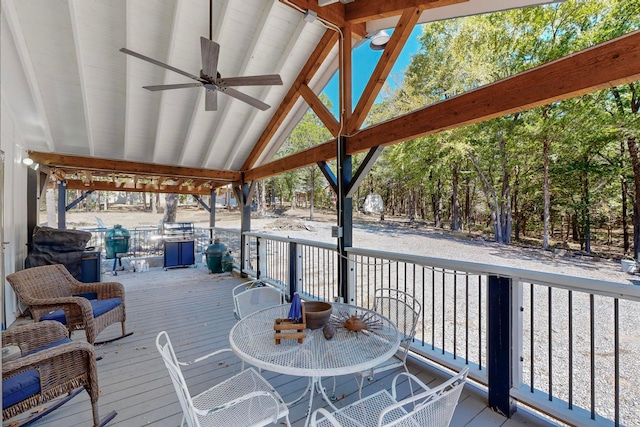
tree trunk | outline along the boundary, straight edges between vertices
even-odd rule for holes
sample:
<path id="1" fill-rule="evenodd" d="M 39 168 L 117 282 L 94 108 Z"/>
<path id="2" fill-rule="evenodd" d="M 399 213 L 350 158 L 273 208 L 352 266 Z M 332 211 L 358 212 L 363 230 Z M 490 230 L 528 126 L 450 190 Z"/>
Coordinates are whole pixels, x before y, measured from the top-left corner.
<path id="1" fill-rule="evenodd" d="M 46 192 L 47 219 L 47 225 L 50 227 L 57 227 L 57 216 L 56 205 L 57 207 L 56 198 L 56 189 L 47 189 Z"/>
<path id="2" fill-rule="evenodd" d="M 547 137 L 543 142 L 543 197 L 544 201 L 543 224 L 544 227 L 542 248 L 546 250 L 549 248 L 549 234 L 550 212 L 550 187 L 549 164 L 549 149 L 550 143 Z"/>
<path id="3" fill-rule="evenodd" d="M 259 181 L 259 199 L 258 214 L 263 217 L 266 213 L 266 183 L 264 179 Z"/>
<path id="4" fill-rule="evenodd" d="M 630 247 L 628 216 L 627 202 L 628 186 L 626 176 L 621 172 L 620 178 L 621 184 L 622 218 L 623 240 L 623 245 L 624 255 L 628 254 Z M 620 142 L 620 170 L 624 172 L 624 153 L 625 151 L 624 142 Z"/>
<path id="5" fill-rule="evenodd" d="M 502 230 L 500 223 L 502 215 L 500 212 L 500 205 L 495 190 L 486 177 L 483 171 L 481 170 L 477 161 L 473 156 L 471 160 L 483 183 L 483 187 L 486 199 L 490 209 L 491 215 L 491 219 L 493 223 L 495 241 L 498 242 L 503 243 Z"/>
<path id="6" fill-rule="evenodd" d="M 640 162 L 637 143 L 635 137 L 629 137 L 627 140 L 627 144 L 631 159 L 633 171 L 635 192 L 633 202 L 633 225 L 634 235 L 633 239 L 634 245 L 634 259 L 639 260 L 640 246 Z"/>
<path id="7" fill-rule="evenodd" d="M 510 176 L 507 159 L 506 150 L 506 141 L 500 132 L 498 136 L 499 141 L 500 151 L 502 154 L 502 185 L 501 196 L 502 200 L 500 208 L 499 217 L 500 220 L 499 225 L 501 229 L 501 242 L 507 244 L 511 243 L 512 214 L 511 195 Z"/>
<path id="8" fill-rule="evenodd" d="M 108 210 L 108 193 L 106 190 L 104 193 L 104 199 L 103 210 L 106 211 Z"/>
<path id="9" fill-rule="evenodd" d="M 460 221 L 459 217 L 460 213 L 459 199 L 458 194 L 459 190 L 458 186 L 460 166 L 459 163 L 455 162 L 452 167 L 452 185 L 451 208 L 451 229 L 454 231 L 460 231 Z"/>
<path id="10" fill-rule="evenodd" d="M 518 198 L 519 194 L 520 184 L 520 169 L 517 165 L 515 169 L 514 193 L 513 198 L 514 220 L 514 236 L 517 242 L 520 238 L 521 226 L 523 226 L 524 216 L 520 210 Z"/>
<path id="11" fill-rule="evenodd" d="M 151 210 L 152 214 L 156 214 L 158 213 L 157 208 L 157 195 L 152 193 L 150 198 L 151 204 Z"/>
<path id="12" fill-rule="evenodd" d="M 310 217 L 309 215 L 310 220 L 314 220 L 314 213 L 315 191 L 315 173 L 314 169 L 311 169 L 310 174 L 311 172 L 310 181 L 311 185 L 310 194 L 309 209 Z"/>
<path id="13" fill-rule="evenodd" d="M 434 227 L 438 228 L 442 228 L 443 224 L 442 217 L 442 183 L 441 179 L 438 179 L 435 191 L 432 195 L 432 206 L 434 217 Z"/>
<path id="14" fill-rule="evenodd" d="M 468 176 L 465 180 L 465 195 L 464 218 L 464 223 L 466 224 L 466 228 L 467 232 L 470 232 L 471 220 L 471 181 Z"/>
<path id="15" fill-rule="evenodd" d="M 415 221 L 415 201 L 414 190 L 409 190 L 409 194 L 407 206 L 407 214 L 410 224 L 413 224 Z"/>
<path id="16" fill-rule="evenodd" d="M 582 174 L 583 193 L 582 214 L 582 221 L 584 249 L 587 253 L 591 253 L 591 249 L 590 244 L 591 244 L 590 219 L 590 197 L 589 188 L 588 173 L 586 169 L 585 169 Z M 585 158 L 585 165 L 589 161 Z"/>
<path id="17" fill-rule="evenodd" d="M 177 209 L 178 199 L 178 194 L 166 194 L 165 197 L 166 204 L 166 208 L 163 217 L 163 222 L 175 222 L 176 220 Z"/>

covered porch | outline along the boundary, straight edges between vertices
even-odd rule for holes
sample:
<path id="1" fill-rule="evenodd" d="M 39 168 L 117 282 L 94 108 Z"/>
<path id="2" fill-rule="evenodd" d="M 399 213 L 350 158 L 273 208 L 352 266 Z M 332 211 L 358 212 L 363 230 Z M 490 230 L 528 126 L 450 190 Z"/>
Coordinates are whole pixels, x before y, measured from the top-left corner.
<path id="1" fill-rule="evenodd" d="M 175 391 L 155 346 L 155 339 L 159 331 L 165 330 L 169 333 L 178 357 L 185 361 L 228 346 L 229 329 L 235 324 L 231 289 L 245 279 L 227 274 L 217 275 L 208 273 L 206 267 L 199 263 L 197 267 L 164 271 L 160 268 L 152 268 L 148 272 L 126 273 L 105 280 L 115 279 L 124 284 L 127 294 L 127 324 L 133 335 L 119 341 L 96 347 L 96 354 L 103 358 L 97 362 L 100 390 L 99 407 L 101 416 L 115 410 L 118 414 L 109 426 L 179 425 L 182 415 Z M 451 424 L 457 426 L 546 426 L 553 425 L 522 410 L 509 419 L 488 409 L 486 395 L 476 388 L 467 384 Z M 91 407 L 86 393 L 82 393 L 34 426 L 83 426 L 91 423 Z M 183 371 L 193 394 L 200 392 L 231 375 L 240 366 L 233 366 L 233 359 L 228 359 L 229 364 L 215 362 L 204 368 L 187 368 Z M 263 375 L 271 382 L 286 401 L 292 401 L 302 393 L 307 384 L 307 378 L 297 378 L 263 371 Z M 353 376 L 337 377 L 336 395 L 339 399 L 335 406 L 342 407 L 358 399 L 358 388 Z M 426 365 L 413 361 L 409 369 L 428 384 L 438 385 L 449 376 Z M 364 382 L 363 397 L 391 385 L 391 380 L 400 371 L 392 371 L 377 375 L 371 383 Z M 306 397 L 290 408 L 290 420 L 295 427 L 304 425 L 308 401 Z M 100 335 L 105 339 L 119 334 L 117 326 L 112 326 Z M 320 397 L 314 396 L 314 408 L 328 406 Z M 332 385 L 332 379 L 327 379 L 324 384 L 330 392 Z M 84 338 L 82 332 L 73 339 Z"/>

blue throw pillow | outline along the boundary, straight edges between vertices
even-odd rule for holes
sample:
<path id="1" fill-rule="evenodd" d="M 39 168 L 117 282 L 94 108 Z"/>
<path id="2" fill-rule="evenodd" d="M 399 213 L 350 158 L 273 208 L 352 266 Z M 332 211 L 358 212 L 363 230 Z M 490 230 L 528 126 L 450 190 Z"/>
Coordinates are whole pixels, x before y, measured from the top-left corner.
<path id="1" fill-rule="evenodd" d="M 108 298 L 110 299 L 96 300 L 88 300 L 91 304 L 93 311 L 94 318 L 99 316 L 120 305 L 121 305 L 121 298 Z M 63 309 L 59 309 L 45 315 L 40 318 L 40 321 L 47 320 L 54 320 L 66 325 L 66 317 Z"/>

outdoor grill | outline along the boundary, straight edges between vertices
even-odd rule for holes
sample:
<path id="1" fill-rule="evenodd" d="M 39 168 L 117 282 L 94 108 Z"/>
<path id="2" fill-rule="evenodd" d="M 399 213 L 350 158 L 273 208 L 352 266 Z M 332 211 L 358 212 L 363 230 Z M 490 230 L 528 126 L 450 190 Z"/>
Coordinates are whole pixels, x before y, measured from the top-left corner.
<path id="1" fill-rule="evenodd" d="M 195 265 L 195 229 L 193 223 L 183 222 L 166 222 L 162 224 L 162 232 L 164 255 L 163 265 L 164 269 L 179 267 L 185 267 Z"/>

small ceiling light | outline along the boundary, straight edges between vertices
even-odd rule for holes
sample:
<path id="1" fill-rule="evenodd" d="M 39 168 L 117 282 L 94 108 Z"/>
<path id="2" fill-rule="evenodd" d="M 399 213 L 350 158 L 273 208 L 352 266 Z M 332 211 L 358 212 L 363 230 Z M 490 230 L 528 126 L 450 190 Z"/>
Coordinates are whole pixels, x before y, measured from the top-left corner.
<path id="1" fill-rule="evenodd" d="M 384 30 L 380 30 L 371 37 L 370 48 L 373 50 L 383 50 L 388 42 L 390 38 L 389 34 Z"/>
<path id="2" fill-rule="evenodd" d="M 31 166 L 34 162 L 32 158 L 27 157 L 22 160 L 23 164 L 27 166 Z"/>

